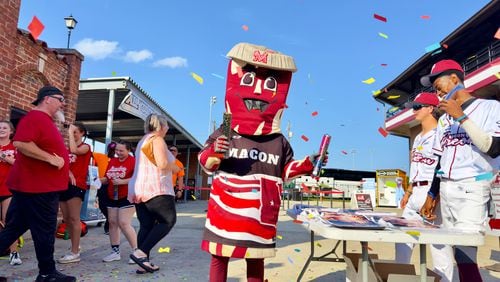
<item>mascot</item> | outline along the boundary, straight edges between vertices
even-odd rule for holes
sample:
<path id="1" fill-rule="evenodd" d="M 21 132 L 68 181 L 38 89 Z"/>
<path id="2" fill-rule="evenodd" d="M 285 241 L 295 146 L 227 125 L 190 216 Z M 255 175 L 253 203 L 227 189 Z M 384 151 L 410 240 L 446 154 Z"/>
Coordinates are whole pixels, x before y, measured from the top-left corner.
<path id="1" fill-rule="evenodd" d="M 291 81 L 292 73 L 297 70 L 293 58 L 262 46 L 240 43 L 233 47 L 227 55 L 230 59 L 228 68 L 225 101 L 226 112 L 231 115 L 230 130 L 222 126 L 210 135 L 198 157 L 201 167 L 213 177 L 205 227 L 201 248 L 212 255 L 210 270 L 210 281 L 226 281 L 229 258 L 245 258 L 247 265 L 247 281 L 264 281 L 264 258 L 275 256 L 276 238 L 276 228 L 280 206 L 283 182 L 295 177 L 311 173 L 317 155 L 294 161 L 292 148 L 280 131 L 280 125 Z"/>

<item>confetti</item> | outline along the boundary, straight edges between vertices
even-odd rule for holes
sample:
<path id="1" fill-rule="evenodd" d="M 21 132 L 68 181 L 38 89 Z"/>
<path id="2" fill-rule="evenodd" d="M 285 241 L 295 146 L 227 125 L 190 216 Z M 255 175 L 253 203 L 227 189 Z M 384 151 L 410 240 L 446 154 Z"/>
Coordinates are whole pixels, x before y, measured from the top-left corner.
<path id="1" fill-rule="evenodd" d="M 248 31 L 249 29 L 250 28 L 246 25 L 242 25 L 242 29 L 245 31 Z"/>
<path id="2" fill-rule="evenodd" d="M 193 72 L 191 72 L 190 74 L 201 86 L 203 83 L 203 78 L 197 74 Z"/>
<path id="3" fill-rule="evenodd" d="M 374 18 L 383 22 L 387 22 L 387 18 L 377 14 L 374 14 L 373 16 Z"/>
<path id="4" fill-rule="evenodd" d="M 33 16 L 32 20 L 28 26 L 28 29 L 35 40 L 37 40 L 40 35 L 43 31 L 44 30 L 44 26 L 40 20 L 35 16 Z"/>
<path id="5" fill-rule="evenodd" d="M 440 175 L 444 174 L 444 172 L 440 170 L 439 170 L 435 172 L 437 173 L 436 174 Z"/>
<path id="6" fill-rule="evenodd" d="M 322 245 L 318 242 L 315 244 L 319 247 L 322 247 Z"/>
<path id="7" fill-rule="evenodd" d="M 417 148 L 418 151 L 422 151 L 423 150 L 423 146 L 421 145 L 420 144 Z"/>
<path id="8" fill-rule="evenodd" d="M 428 20 L 430 19 L 430 16 L 428 15 L 423 15 L 422 14 L 421 19 Z"/>
<path id="9" fill-rule="evenodd" d="M 284 239 L 283 238 L 281 235 L 277 235 L 276 238 L 280 240 Z"/>
<path id="10" fill-rule="evenodd" d="M 300 137 L 306 142 L 310 141 L 309 140 L 309 138 L 307 136 L 303 135 Z"/>
<path id="11" fill-rule="evenodd" d="M 313 113 L 311 114 L 313 117 L 318 115 L 318 112 L 317 111 L 313 111 L 315 112 L 311 112 Z"/>
<path id="12" fill-rule="evenodd" d="M 387 137 L 388 133 L 386 130 L 381 127 L 379 127 L 378 131 L 383 137 Z"/>
<path id="13" fill-rule="evenodd" d="M 256 189 L 252 189 L 253 194 L 254 193 L 258 192 L 258 190 Z"/>
<path id="14" fill-rule="evenodd" d="M 363 81 L 362 82 L 369 85 L 375 82 L 376 81 L 375 78 L 372 77 Z"/>
<path id="15" fill-rule="evenodd" d="M 211 74 L 211 75 L 217 78 L 224 80 L 224 77 L 218 74 L 212 73 Z"/>
<path id="16" fill-rule="evenodd" d="M 500 79 L 500 73 L 496 73 L 495 76 L 498 78 L 496 79 Z"/>
<path id="17" fill-rule="evenodd" d="M 498 28 L 494 36 L 494 38 L 499 39 L 500 39 L 500 28 Z"/>
<path id="18" fill-rule="evenodd" d="M 410 231 L 406 231 L 407 234 L 414 236 L 420 236 L 421 233 L 419 231 L 415 231 L 411 230 Z"/>
<path id="19" fill-rule="evenodd" d="M 441 48 L 441 46 L 439 42 L 437 42 L 435 43 L 430 45 L 425 48 L 425 52 L 427 53 L 432 52 L 440 48 Z"/>
<path id="20" fill-rule="evenodd" d="M 290 263 L 293 264 L 294 264 L 293 260 L 289 257 L 287 258 Z"/>
<path id="21" fill-rule="evenodd" d="M 391 95 L 387 97 L 389 98 L 387 99 L 396 99 L 400 97 L 400 95 Z"/>
<path id="22" fill-rule="evenodd" d="M 193 200 L 197 200 L 197 198 L 193 195 L 191 195 L 191 196 Z"/>
<path id="23" fill-rule="evenodd" d="M 293 220 L 293 223 L 302 224 L 303 222 L 304 221 L 296 220 L 297 219 Z"/>
<path id="24" fill-rule="evenodd" d="M 383 33 L 379 32 L 378 35 L 386 39 L 388 39 L 388 35 L 387 35 Z"/>
<path id="25" fill-rule="evenodd" d="M 170 247 L 166 247 L 164 248 L 160 247 L 158 250 L 158 253 L 170 253 L 170 249 L 171 251 Z"/>
<path id="26" fill-rule="evenodd" d="M 430 55 L 433 56 L 442 52 L 442 50 L 438 50 L 434 52 Z"/>
<path id="27" fill-rule="evenodd" d="M 448 48 L 448 45 L 446 44 L 441 44 L 442 47 L 446 49 Z"/>
<path id="28" fill-rule="evenodd" d="M 375 96 L 377 96 L 383 92 L 380 90 L 375 90 L 377 91 L 372 91 L 372 95 Z"/>
<path id="29" fill-rule="evenodd" d="M 388 66 L 388 64 L 384 63 L 382 63 L 381 66 L 384 67 Z"/>
<path id="30" fill-rule="evenodd" d="M 112 71 L 111 74 L 112 76 L 116 76 L 117 75 L 116 71 Z"/>
<path id="31" fill-rule="evenodd" d="M 348 152 L 344 150 L 340 151 L 345 155 L 349 154 L 348 153 Z"/>
<path id="32" fill-rule="evenodd" d="M 297 248 L 293 250 L 296 252 L 301 252 L 301 250 Z"/>

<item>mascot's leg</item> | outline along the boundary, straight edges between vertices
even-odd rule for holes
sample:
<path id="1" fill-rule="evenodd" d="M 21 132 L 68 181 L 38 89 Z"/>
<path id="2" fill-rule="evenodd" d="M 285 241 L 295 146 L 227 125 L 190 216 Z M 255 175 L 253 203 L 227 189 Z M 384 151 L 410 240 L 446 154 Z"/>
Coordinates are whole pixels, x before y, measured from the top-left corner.
<path id="1" fill-rule="evenodd" d="M 263 282 L 264 280 L 264 259 L 246 259 L 247 267 L 247 281 L 250 282 Z"/>
<path id="2" fill-rule="evenodd" d="M 229 257 L 224 257 L 213 255 L 212 256 L 210 267 L 209 281 L 212 282 L 225 282 L 227 279 L 227 274 L 229 259 Z"/>

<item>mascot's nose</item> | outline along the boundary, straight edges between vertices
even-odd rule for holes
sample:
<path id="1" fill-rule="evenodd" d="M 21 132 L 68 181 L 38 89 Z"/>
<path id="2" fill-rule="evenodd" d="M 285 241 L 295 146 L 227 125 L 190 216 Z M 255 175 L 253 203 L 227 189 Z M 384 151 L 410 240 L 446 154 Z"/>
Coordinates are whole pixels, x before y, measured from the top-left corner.
<path id="1" fill-rule="evenodd" d="M 258 79 L 257 78 L 256 86 L 255 84 L 254 94 L 258 94 L 258 95 L 262 94 L 262 87 L 261 89 L 262 80 Z"/>

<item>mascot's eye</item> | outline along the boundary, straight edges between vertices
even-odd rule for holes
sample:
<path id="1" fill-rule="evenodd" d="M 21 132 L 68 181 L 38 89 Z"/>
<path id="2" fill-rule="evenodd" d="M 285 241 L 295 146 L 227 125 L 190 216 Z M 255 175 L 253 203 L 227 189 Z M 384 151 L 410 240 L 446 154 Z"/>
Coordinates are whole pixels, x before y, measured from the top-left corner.
<path id="1" fill-rule="evenodd" d="M 267 77 L 264 83 L 264 89 L 272 91 L 276 91 L 277 85 L 276 79 L 273 77 Z"/>
<path id="2" fill-rule="evenodd" d="M 251 72 L 248 72 L 243 75 L 241 79 L 240 85 L 245 86 L 253 86 L 255 78 L 255 73 Z"/>

